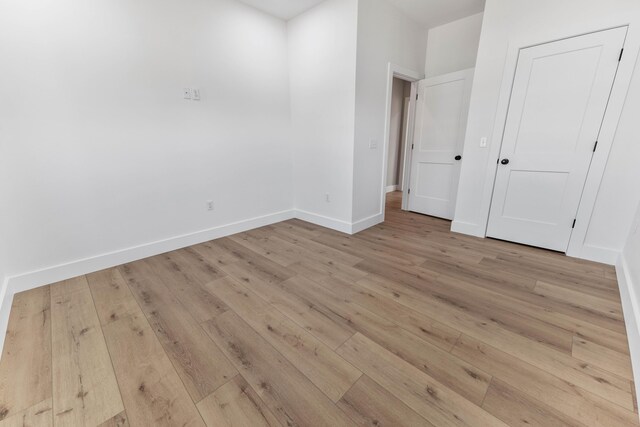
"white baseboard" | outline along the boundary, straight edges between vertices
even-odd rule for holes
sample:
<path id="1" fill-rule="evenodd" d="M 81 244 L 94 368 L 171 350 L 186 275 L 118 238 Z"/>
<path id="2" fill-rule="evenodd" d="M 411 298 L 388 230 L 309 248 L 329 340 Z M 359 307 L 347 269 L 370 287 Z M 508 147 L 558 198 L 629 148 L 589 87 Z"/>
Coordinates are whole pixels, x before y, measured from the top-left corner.
<path id="1" fill-rule="evenodd" d="M 633 374 L 635 382 L 636 392 L 636 396 L 640 396 L 640 318 L 640 310 L 638 296 L 638 287 L 640 283 L 634 283 L 630 275 L 626 260 L 623 256 L 620 256 L 616 264 L 616 270 L 621 299 L 623 308 L 623 312 L 631 356 Z"/>
<path id="2" fill-rule="evenodd" d="M 352 223 L 316 214 L 307 211 L 297 210 L 295 212 L 295 217 L 298 219 L 341 232 L 352 235 L 371 227 L 384 221 L 384 215 L 380 213 Z"/>
<path id="3" fill-rule="evenodd" d="M 387 186 L 385 190 L 387 194 L 388 193 L 393 192 L 398 190 L 399 185 L 390 185 L 392 186 Z"/>
<path id="4" fill-rule="evenodd" d="M 354 222 L 351 227 L 351 234 L 355 234 L 366 229 L 374 226 L 384 221 L 384 214 L 377 214 L 370 217 Z"/>
<path id="5" fill-rule="evenodd" d="M 451 231 L 454 232 L 483 238 L 486 237 L 484 230 L 476 224 L 453 220 L 451 227 Z"/>
<path id="6" fill-rule="evenodd" d="M 352 223 L 300 210 L 287 210 L 192 233 L 90 257 L 13 276 L 6 278 L 0 289 L 0 355 L 4 343 L 13 296 L 17 293 L 120 265 L 219 238 L 294 218 L 349 234 L 361 231 L 383 221 L 383 216 L 380 214 Z"/>
<path id="7" fill-rule="evenodd" d="M 352 223 L 321 215 L 301 210 L 295 210 L 295 217 L 301 220 L 324 227 L 333 229 L 334 230 L 349 234 L 352 234 Z"/>
<path id="8" fill-rule="evenodd" d="M 8 328 L 8 324 L 11 306 L 13 297 L 13 292 L 8 296 L 9 282 L 9 278 L 5 277 L 2 283 L 2 287 L 0 291 L 0 355 L 2 354 L 3 346 L 6 334 Z"/>
<path id="9" fill-rule="evenodd" d="M 573 253 L 571 250 L 567 251 L 567 255 L 569 256 L 610 265 L 616 265 L 620 256 L 620 252 L 612 249 L 584 244 L 579 249 L 579 253 Z"/>
<path id="10" fill-rule="evenodd" d="M 8 324 L 9 314 L 14 294 L 64 280 L 145 258 L 234 234 L 283 221 L 294 218 L 296 213 L 292 210 L 287 210 L 200 231 L 103 254 L 22 274 L 17 275 L 6 278 L 0 291 L 0 355 L 1 353 Z"/>

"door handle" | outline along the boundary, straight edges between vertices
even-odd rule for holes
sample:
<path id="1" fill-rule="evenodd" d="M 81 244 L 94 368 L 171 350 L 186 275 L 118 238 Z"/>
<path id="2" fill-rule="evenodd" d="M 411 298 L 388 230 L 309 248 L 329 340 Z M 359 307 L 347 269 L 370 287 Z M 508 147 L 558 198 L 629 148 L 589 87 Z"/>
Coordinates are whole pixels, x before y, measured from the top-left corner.
<path id="1" fill-rule="evenodd" d="M 458 161 L 459 161 L 463 158 L 462 157 L 461 155 L 457 155 L 456 157 L 455 155 L 455 160 Z"/>
<path id="2" fill-rule="evenodd" d="M 506 165 L 509 164 L 509 159 L 503 159 L 501 162 L 502 165 Z"/>

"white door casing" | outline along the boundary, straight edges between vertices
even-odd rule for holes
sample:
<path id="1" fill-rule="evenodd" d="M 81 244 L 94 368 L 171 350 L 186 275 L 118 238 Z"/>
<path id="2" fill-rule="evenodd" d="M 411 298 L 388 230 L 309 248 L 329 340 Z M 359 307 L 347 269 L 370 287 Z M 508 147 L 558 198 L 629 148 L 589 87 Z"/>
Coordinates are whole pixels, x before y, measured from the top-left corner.
<path id="1" fill-rule="evenodd" d="M 409 210 L 420 213 L 453 220 L 460 173 L 461 159 L 465 135 L 473 77 L 473 68 L 431 78 L 420 81 L 418 87 L 418 100 L 416 110 L 410 177 Z"/>
<path id="2" fill-rule="evenodd" d="M 405 163 L 406 155 L 405 151 L 410 144 L 408 143 L 410 132 L 409 125 L 410 127 L 409 113 L 410 115 L 410 97 L 406 97 L 404 100 L 404 110 L 402 128 L 402 135 L 400 152 L 399 163 L 399 179 L 398 186 L 397 190 L 403 191 L 405 186 Z"/>
<path id="3" fill-rule="evenodd" d="M 520 50 L 503 137 L 487 231 L 487 236 L 565 252 L 570 238 L 585 182 L 619 63 L 620 54 L 626 35 L 627 28 L 617 28 L 530 47 Z"/>

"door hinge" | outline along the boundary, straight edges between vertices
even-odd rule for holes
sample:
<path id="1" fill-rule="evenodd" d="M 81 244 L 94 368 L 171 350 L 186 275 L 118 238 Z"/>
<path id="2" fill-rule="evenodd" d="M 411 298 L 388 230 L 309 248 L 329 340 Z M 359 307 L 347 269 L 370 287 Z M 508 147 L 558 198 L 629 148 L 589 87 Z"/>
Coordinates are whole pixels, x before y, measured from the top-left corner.
<path id="1" fill-rule="evenodd" d="M 618 62 L 620 62 L 622 58 L 624 50 L 624 48 L 622 48 L 620 52 L 620 53 L 619 57 Z"/>
<path id="2" fill-rule="evenodd" d="M 595 152 L 597 148 L 598 144 L 598 141 L 596 141 L 593 148 L 593 152 Z"/>
<path id="3" fill-rule="evenodd" d="M 573 220 L 572 229 L 574 229 L 576 224 L 576 219 Z"/>
<path id="4" fill-rule="evenodd" d="M 416 100 L 420 99 L 419 98 L 419 94 L 417 92 L 416 96 Z"/>
<path id="5" fill-rule="evenodd" d="M 408 194 L 412 193 L 411 192 L 411 189 L 408 189 Z"/>
<path id="6" fill-rule="evenodd" d="M 414 145 L 412 142 L 411 149 L 413 150 L 414 149 Z"/>

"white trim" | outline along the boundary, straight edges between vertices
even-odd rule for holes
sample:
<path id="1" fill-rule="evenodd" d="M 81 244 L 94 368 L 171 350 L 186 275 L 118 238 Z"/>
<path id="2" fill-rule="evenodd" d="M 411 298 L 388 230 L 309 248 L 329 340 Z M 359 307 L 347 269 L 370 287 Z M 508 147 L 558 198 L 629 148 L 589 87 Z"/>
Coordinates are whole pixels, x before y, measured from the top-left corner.
<path id="1" fill-rule="evenodd" d="M 397 185 L 390 185 L 385 188 L 385 192 L 388 193 L 397 191 L 399 186 Z"/>
<path id="2" fill-rule="evenodd" d="M 0 355 L 5 338 L 13 295 L 17 293 L 115 266 L 208 241 L 264 226 L 284 221 L 295 217 L 295 211 L 287 210 L 200 231 L 170 238 L 128 248 L 57 265 L 26 273 L 8 277 L 4 281 L 0 294 Z"/>
<path id="3" fill-rule="evenodd" d="M 295 218 L 348 234 L 352 234 L 373 226 L 384 221 L 383 215 L 377 214 L 354 223 L 340 220 L 305 211 L 292 209 L 237 222 L 175 237 L 119 250 L 41 269 L 5 278 L 0 291 L 0 355 L 4 343 L 13 296 L 17 293 L 120 265 L 219 238 Z"/>
<path id="4" fill-rule="evenodd" d="M 13 296 L 17 293 L 120 265 L 186 247 L 264 226 L 295 218 L 348 234 L 356 233 L 385 221 L 380 213 L 353 223 L 352 223 L 301 210 L 287 210 L 179 236 L 153 242 L 57 265 L 5 278 L 0 289 L 0 355 L 4 343 Z"/>
<path id="5" fill-rule="evenodd" d="M 634 379 L 636 390 L 636 396 L 640 396 L 640 332 L 639 328 L 640 316 L 640 310 L 637 297 L 636 288 L 638 284 L 634 284 L 630 275 L 626 260 L 624 256 L 620 256 L 616 264 L 616 270 L 626 329 L 631 358 Z"/>
<path id="6" fill-rule="evenodd" d="M 417 71 L 413 70 L 394 64 L 390 62 L 388 65 L 388 71 L 392 73 L 391 80 L 391 89 L 392 87 L 393 77 L 396 77 L 406 81 L 413 82 L 421 80 L 425 78 L 424 74 Z"/>
<path id="7" fill-rule="evenodd" d="M 291 209 L 263 216 L 241 221 L 196 232 L 157 241 L 107 253 L 78 260 L 14 276 L 9 278 L 10 288 L 15 293 L 64 280 L 115 266 L 208 241 L 294 218 L 294 213 Z"/>
<path id="8" fill-rule="evenodd" d="M 407 211 L 409 210 L 409 194 L 411 175 L 411 166 L 413 150 L 409 148 L 414 141 L 415 133 L 415 125 L 417 105 L 417 98 L 419 82 L 412 82 L 411 88 L 409 108 L 408 112 L 409 116 L 407 125 L 408 129 L 407 136 L 405 139 L 403 171 L 403 184 L 402 192 L 403 190 L 401 209 Z"/>
<path id="9" fill-rule="evenodd" d="M 482 238 L 486 237 L 483 230 L 479 228 L 476 224 L 454 220 L 451 225 L 451 231 L 457 233 L 474 236 Z"/>
<path id="10" fill-rule="evenodd" d="M 566 254 L 569 256 L 573 257 L 611 265 L 616 265 L 618 259 L 620 255 L 620 251 L 618 250 L 584 244 L 581 249 L 578 257 L 578 254 Z"/>
<path id="11" fill-rule="evenodd" d="M 378 215 L 382 215 L 382 221 L 384 221 L 386 197 L 386 183 L 388 163 L 388 153 L 390 142 L 391 110 L 392 106 L 393 84 L 394 77 L 411 82 L 412 86 L 409 108 L 409 119 L 412 123 L 412 115 L 414 115 L 416 102 L 415 97 L 417 90 L 415 82 L 424 79 L 424 74 L 389 62 L 387 74 L 387 90 L 384 122 L 385 124 L 384 129 L 382 157 L 382 175 L 380 187 L 381 188 L 380 197 L 380 206 Z M 405 159 L 408 151 L 405 146 Z M 405 185 L 405 193 L 409 185 Z M 411 139 L 405 138 L 405 143 Z M 355 223 L 360 223 L 365 220 L 360 220 Z M 406 198 L 403 192 L 403 200 Z M 407 164 L 405 160 L 405 170 Z M 402 208 L 405 209 L 404 203 Z M 402 182 L 410 182 L 406 180 Z"/>
<path id="12" fill-rule="evenodd" d="M 295 218 L 321 226 L 345 233 L 351 234 L 352 224 L 348 222 L 341 220 L 321 215 L 306 211 L 300 210 L 295 210 L 294 212 Z"/>
<path id="13" fill-rule="evenodd" d="M 384 222 L 384 214 L 376 214 L 352 223 L 324 216 L 306 211 L 299 210 L 295 210 L 295 218 L 344 233 L 352 235 L 383 222 Z"/>
<path id="14" fill-rule="evenodd" d="M 13 298 L 13 293 L 8 293 L 9 285 L 9 278 L 7 277 L 3 279 L 2 288 L 0 292 L 0 355 L 2 355 L 4 341 L 8 327 L 9 316 Z"/>
<path id="15" fill-rule="evenodd" d="M 403 191 L 405 187 L 405 167 L 406 151 L 409 145 L 409 136 L 412 135 L 410 128 L 412 121 L 410 117 L 411 111 L 411 95 L 405 96 L 403 100 L 403 107 L 402 124 L 404 125 L 401 134 L 402 137 L 400 141 L 400 152 L 401 156 L 398 160 L 400 164 L 398 175 L 399 180 L 397 188 L 398 191 Z M 410 93 L 412 88 L 412 87 L 416 81 L 410 84 Z"/>
<path id="16" fill-rule="evenodd" d="M 366 229 L 374 226 L 380 223 L 384 222 L 384 216 L 380 214 L 377 214 L 358 221 L 352 224 L 351 229 L 351 234 L 355 234 Z"/>
<path id="17" fill-rule="evenodd" d="M 582 258 L 590 255 L 590 249 L 586 242 L 588 232 L 601 184 L 606 168 L 609 156 L 616 134 L 618 125 L 626 102 L 640 47 L 640 34 L 635 30 L 638 26 L 628 26 L 627 35 L 624 46 L 624 54 L 620 62 L 601 129 L 598 139 L 598 147 L 594 155 L 587 177 L 579 209 L 576 218 L 576 226 L 572 234 L 567 252 L 568 255 Z M 604 257 L 595 261 L 608 262 Z M 615 263 L 616 259 L 612 259 L 610 263 Z"/>
<path id="18" fill-rule="evenodd" d="M 480 210 L 480 224 L 465 224 L 463 233 L 481 237 L 486 237 L 493 192 L 495 184 L 497 167 L 495 159 L 499 157 L 502 145 L 503 131 L 507 118 L 513 82 L 515 76 L 519 51 L 524 48 L 619 27 L 629 27 L 624 47 L 625 52 L 618 69 L 598 140 L 598 149 L 594 155 L 585 185 L 577 216 L 577 222 L 570 239 L 567 255 L 607 263 L 613 263 L 611 251 L 591 249 L 585 243 L 589 225 L 616 131 L 624 105 L 640 48 L 640 31 L 637 25 L 623 24 L 607 28 L 595 28 L 589 31 L 571 35 L 557 33 L 542 40 L 539 36 L 511 41 L 508 46 L 501 88 L 489 148 L 488 163 Z"/>

